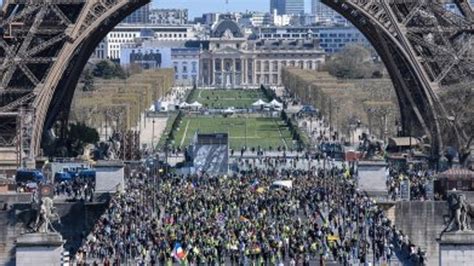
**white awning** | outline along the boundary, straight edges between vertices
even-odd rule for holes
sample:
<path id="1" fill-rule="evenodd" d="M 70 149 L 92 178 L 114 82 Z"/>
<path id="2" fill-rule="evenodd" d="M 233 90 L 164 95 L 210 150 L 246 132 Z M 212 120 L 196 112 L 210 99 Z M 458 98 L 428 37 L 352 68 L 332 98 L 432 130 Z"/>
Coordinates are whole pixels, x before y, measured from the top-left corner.
<path id="1" fill-rule="evenodd" d="M 261 99 L 259 99 L 259 100 L 252 104 L 252 106 L 260 106 L 268 104 L 267 103 Z"/>
<path id="2" fill-rule="evenodd" d="M 282 107 L 283 105 L 283 104 L 274 99 L 270 102 L 271 105 L 276 106 Z"/>

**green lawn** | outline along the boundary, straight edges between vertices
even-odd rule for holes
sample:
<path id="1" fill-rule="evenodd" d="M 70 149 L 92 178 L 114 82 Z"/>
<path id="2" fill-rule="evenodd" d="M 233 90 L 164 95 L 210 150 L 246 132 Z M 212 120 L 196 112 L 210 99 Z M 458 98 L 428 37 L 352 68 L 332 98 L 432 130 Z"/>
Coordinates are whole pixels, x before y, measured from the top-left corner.
<path id="1" fill-rule="evenodd" d="M 285 146 L 289 149 L 293 147 L 293 144 L 290 131 L 279 118 L 255 117 L 231 117 L 215 116 L 201 117 L 184 117 L 175 135 L 174 146 L 179 147 L 184 147 L 188 145 L 196 132 L 199 130 L 200 133 L 229 133 L 230 141 L 230 147 L 235 150 L 240 150 L 241 147 L 247 145 L 248 148 L 257 147 L 259 146 L 267 150 L 270 145 L 274 150 L 279 146 Z"/>
<path id="2" fill-rule="evenodd" d="M 239 109 L 251 108 L 252 103 L 256 102 L 258 99 L 262 99 L 268 101 L 262 91 L 258 89 L 234 89 L 230 90 L 218 89 L 197 89 L 192 93 L 190 103 L 197 101 L 202 104 L 206 107 L 216 109 L 226 109 L 232 107 Z"/>

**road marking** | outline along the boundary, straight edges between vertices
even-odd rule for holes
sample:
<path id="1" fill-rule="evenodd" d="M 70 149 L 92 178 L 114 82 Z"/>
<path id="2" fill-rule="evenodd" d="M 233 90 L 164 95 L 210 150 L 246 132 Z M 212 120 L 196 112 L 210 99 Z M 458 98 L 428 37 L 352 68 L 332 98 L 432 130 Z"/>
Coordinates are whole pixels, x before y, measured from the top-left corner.
<path id="1" fill-rule="evenodd" d="M 186 124 L 185 130 L 183 136 L 181 140 L 180 147 L 182 147 L 187 135 L 188 127 L 191 120 L 188 120 Z"/>

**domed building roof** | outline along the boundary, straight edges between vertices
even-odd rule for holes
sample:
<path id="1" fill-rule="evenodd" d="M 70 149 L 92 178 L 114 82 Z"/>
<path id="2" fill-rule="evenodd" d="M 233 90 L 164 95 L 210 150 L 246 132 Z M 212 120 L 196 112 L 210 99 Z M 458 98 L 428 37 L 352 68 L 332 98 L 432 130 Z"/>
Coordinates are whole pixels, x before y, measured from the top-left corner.
<path id="1" fill-rule="evenodd" d="M 235 21 L 228 19 L 224 19 L 219 22 L 215 27 L 211 34 L 211 37 L 217 38 L 228 37 L 240 38 L 244 37 L 243 33 L 242 33 L 241 29 Z M 232 36 L 228 36 L 231 32 Z"/>

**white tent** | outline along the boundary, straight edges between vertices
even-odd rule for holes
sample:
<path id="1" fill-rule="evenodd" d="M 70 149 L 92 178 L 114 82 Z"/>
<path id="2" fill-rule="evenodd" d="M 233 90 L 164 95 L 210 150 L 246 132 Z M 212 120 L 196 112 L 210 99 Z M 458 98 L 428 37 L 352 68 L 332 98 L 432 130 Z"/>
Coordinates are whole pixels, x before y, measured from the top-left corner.
<path id="1" fill-rule="evenodd" d="M 270 106 L 271 105 L 275 107 L 283 107 L 283 104 L 279 102 L 275 99 L 274 99 L 270 102 Z"/>
<path id="2" fill-rule="evenodd" d="M 192 107 L 201 108 L 203 105 L 200 103 L 196 101 L 192 103 L 188 106 Z"/>
<path id="3" fill-rule="evenodd" d="M 185 102 L 182 103 L 178 106 L 181 108 L 189 108 L 190 106 L 191 105 Z"/>
<path id="4" fill-rule="evenodd" d="M 224 114 L 234 114 L 235 112 L 235 111 L 234 107 L 229 107 L 231 108 L 226 108 L 228 109 L 224 110 Z"/>
<path id="5" fill-rule="evenodd" d="M 259 99 L 259 100 L 252 104 L 252 106 L 256 107 L 260 107 L 266 105 L 267 103 L 261 99 Z"/>

